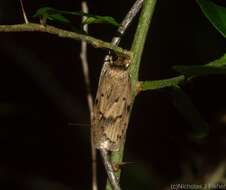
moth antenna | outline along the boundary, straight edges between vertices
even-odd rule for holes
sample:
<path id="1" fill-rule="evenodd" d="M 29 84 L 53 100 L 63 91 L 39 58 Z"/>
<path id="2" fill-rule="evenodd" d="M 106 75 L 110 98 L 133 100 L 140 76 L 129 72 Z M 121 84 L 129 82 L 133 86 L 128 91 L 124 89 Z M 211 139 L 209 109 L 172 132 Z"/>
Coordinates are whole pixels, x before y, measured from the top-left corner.
<path id="1" fill-rule="evenodd" d="M 68 123 L 68 126 L 76 126 L 81 127 L 85 126 L 86 127 L 90 127 L 90 124 L 82 123 Z"/>
<path id="2" fill-rule="evenodd" d="M 118 165 L 122 166 L 131 165 L 137 164 L 134 162 L 129 162 L 125 161 L 127 162 L 122 162 Z"/>
<path id="3" fill-rule="evenodd" d="M 118 164 L 119 169 L 123 167 L 126 167 L 131 165 L 135 165 L 137 163 L 133 162 L 120 162 L 122 163 Z"/>

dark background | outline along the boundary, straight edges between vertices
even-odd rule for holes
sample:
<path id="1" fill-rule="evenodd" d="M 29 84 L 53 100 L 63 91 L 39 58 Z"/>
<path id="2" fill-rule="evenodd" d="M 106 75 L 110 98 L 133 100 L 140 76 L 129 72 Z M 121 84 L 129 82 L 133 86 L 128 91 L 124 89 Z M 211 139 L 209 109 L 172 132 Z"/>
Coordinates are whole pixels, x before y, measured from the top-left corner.
<path id="1" fill-rule="evenodd" d="M 52 35 L 43 33 L 0 33 L 0 189 L 46 190 L 91 189 L 91 164 L 89 138 L 89 126 L 70 126 L 68 123 L 89 124 L 89 114 L 86 99 L 86 94 L 79 55 L 80 51 L 80 43 L 67 39 L 62 39 Z M 226 81 L 226 76 L 210 76 L 197 79 L 183 87 L 197 108 L 210 125 L 210 131 L 207 138 L 194 141 L 190 132 L 197 126 L 190 126 L 175 108 L 167 95 L 161 92 L 146 92 L 139 95 L 135 102 L 128 131 L 124 161 L 134 162 L 134 164 L 123 167 L 122 182 L 123 189 L 166 189 L 168 184 L 178 181 L 190 182 L 194 177 L 202 182 L 204 176 L 211 172 L 221 161 L 225 160 L 226 108 L 224 85 Z M 178 74 L 171 69 L 173 65 L 185 65 L 204 64 L 220 57 L 226 52 L 225 40 L 212 26 L 202 13 L 195 1 L 159 0 L 157 4 L 150 31 L 147 39 L 140 70 L 140 80 L 152 80 L 172 77 Z M 95 14 L 112 16 L 120 21 L 134 1 L 104 1 L 96 0 L 88 1 L 90 12 Z M 48 6 L 64 10 L 80 10 L 80 1 L 71 0 L 63 1 L 32 1 L 24 0 L 24 5 L 30 21 L 40 22 L 31 17 L 39 7 Z M 19 1 L 0 0 L 0 24 L 14 24 L 23 22 Z M 89 47 L 89 62 L 93 96 L 95 95 L 100 71 L 106 51 Z M 90 35 L 110 42 L 115 31 L 114 27 L 106 25 L 93 25 L 89 27 Z M 137 20 L 128 31 L 121 44 L 123 47 L 130 48 Z M 99 184 L 103 190 L 106 176 L 99 158 L 98 174 Z M 80 28 L 80 21 L 77 17 L 72 19 L 76 26 Z M 225 1 L 215 1 L 224 5 Z"/>

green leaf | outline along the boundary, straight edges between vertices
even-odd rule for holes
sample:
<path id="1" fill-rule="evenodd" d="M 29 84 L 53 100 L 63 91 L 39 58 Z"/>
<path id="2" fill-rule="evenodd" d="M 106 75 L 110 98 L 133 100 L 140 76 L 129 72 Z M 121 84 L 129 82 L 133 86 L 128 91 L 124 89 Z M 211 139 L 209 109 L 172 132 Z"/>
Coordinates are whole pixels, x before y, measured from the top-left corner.
<path id="1" fill-rule="evenodd" d="M 110 24 L 117 27 L 118 25 L 119 27 L 119 23 L 113 18 L 108 16 L 89 16 L 91 17 L 86 17 L 88 18 L 84 20 L 82 24 L 88 24 L 103 23 Z"/>
<path id="2" fill-rule="evenodd" d="M 82 23 L 84 24 L 88 24 L 101 23 L 110 24 L 114 26 L 119 26 L 119 24 L 113 17 L 107 16 L 101 16 L 92 14 L 88 14 L 80 11 L 72 11 L 74 12 L 68 11 L 59 10 L 49 7 L 44 7 L 39 9 L 38 9 L 34 15 L 34 17 L 39 17 L 43 19 L 55 21 L 59 21 L 65 23 L 70 23 L 70 19 L 69 21 L 64 15 L 67 15 L 80 16 L 80 17 L 85 16 L 88 18 Z"/>
<path id="3" fill-rule="evenodd" d="M 38 9 L 34 15 L 32 16 L 35 17 L 41 17 L 45 15 L 48 15 L 57 13 L 56 10 L 56 9 L 49 7 L 43 7 L 39 9 Z"/>
<path id="4" fill-rule="evenodd" d="M 63 11 L 57 10 L 61 13 L 68 15 L 80 16 L 84 16 L 88 17 L 83 22 L 83 24 L 88 24 L 101 23 L 110 24 L 117 27 L 119 26 L 119 24 L 113 17 L 107 16 L 103 16 L 92 14 L 85 13 L 80 11 L 73 11 L 75 12 L 67 11 Z"/>
<path id="5" fill-rule="evenodd" d="M 220 58 L 209 63 L 204 65 L 195 65 L 191 66 L 179 65 L 173 66 L 173 69 L 191 79 L 192 78 L 200 76 L 215 74 L 226 74 L 226 54 Z"/>
<path id="6" fill-rule="evenodd" d="M 64 23 L 71 23 L 70 20 L 63 16 L 64 15 L 58 14 L 51 14 L 53 15 L 49 15 L 48 18 L 49 20 L 56 21 Z"/>
<path id="7" fill-rule="evenodd" d="M 193 136 L 193 137 L 200 138 L 202 138 L 208 135 L 209 128 L 208 123 L 204 120 L 199 112 L 195 107 L 190 99 L 187 95 L 179 86 L 175 86 L 174 88 L 171 88 L 169 92 L 170 92 L 173 98 L 173 101 L 174 105 L 185 119 L 186 120 L 191 124 L 193 131 L 192 130 Z"/>
<path id="8" fill-rule="evenodd" d="M 209 0 L 197 0 L 197 2 L 199 5 L 201 9 L 204 14 L 209 20 L 216 29 L 226 38 L 226 8 L 218 5 L 214 3 Z"/>
<path id="9" fill-rule="evenodd" d="M 37 10 L 37 11 L 33 17 L 39 17 L 44 25 L 45 23 L 46 25 L 47 20 L 49 20 L 57 22 L 66 24 L 70 24 L 71 22 L 70 20 L 66 18 L 63 14 L 59 13 L 56 9 L 49 7 L 44 7 Z"/>

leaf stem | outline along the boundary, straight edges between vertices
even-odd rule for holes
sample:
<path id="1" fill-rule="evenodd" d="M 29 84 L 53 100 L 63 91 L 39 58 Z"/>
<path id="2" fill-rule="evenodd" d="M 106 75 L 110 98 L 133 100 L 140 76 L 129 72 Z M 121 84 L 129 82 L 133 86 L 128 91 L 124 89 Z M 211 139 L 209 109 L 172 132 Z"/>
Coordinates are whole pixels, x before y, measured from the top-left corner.
<path id="1" fill-rule="evenodd" d="M 139 91 L 156 90 L 164 88 L 176 86 L 181 84 L 185 82 L 185 76 L 183 75 L 182 75 L 168 79 L 159 80 L 147 81 L 140 81 L 138 87 L 138 91 Z"/>

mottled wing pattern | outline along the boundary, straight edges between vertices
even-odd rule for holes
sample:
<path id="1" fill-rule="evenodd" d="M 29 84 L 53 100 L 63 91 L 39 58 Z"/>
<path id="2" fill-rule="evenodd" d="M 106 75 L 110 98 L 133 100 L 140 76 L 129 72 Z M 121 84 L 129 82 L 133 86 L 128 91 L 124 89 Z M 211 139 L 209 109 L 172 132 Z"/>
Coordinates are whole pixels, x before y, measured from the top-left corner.
<path id="1" fill-rule="evenodd" d="M 110 57 L 105 59 L 105 65 L 102 71 L 100 79 L 97 93 L 94 108 L 93 128 L 94 136 L 94 141 L 97 148 L 104 148 L 111 151 L 117 151 L 125 137 L 126 130 L 128 125 L 129 118 L 129 114 L 131 106 L 132 99 L 131 94 L 131 84 L 130 79 L 127 68 L 125 66 L 128 63 L 120 63 L 118 63 L 126 60 L 120 57 L 118 57 L 112 65 L 112 59 Z M 124 64 L 123 68 L 121 64 Z"/>

